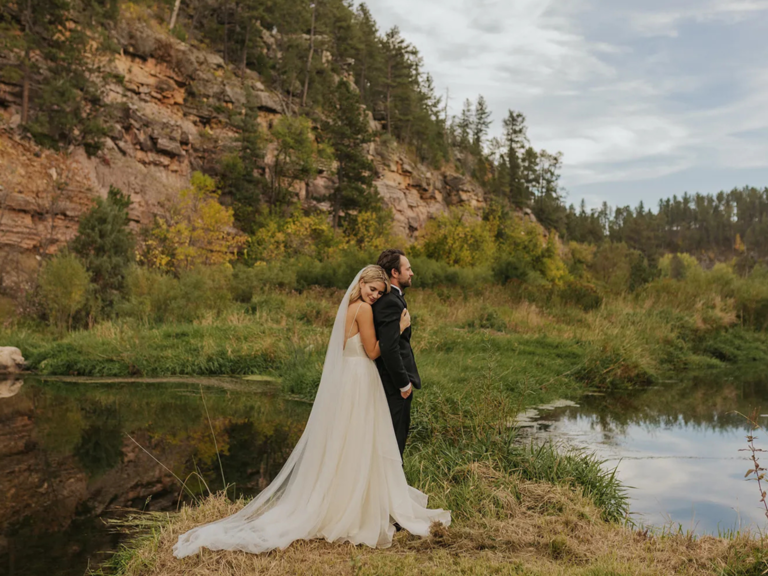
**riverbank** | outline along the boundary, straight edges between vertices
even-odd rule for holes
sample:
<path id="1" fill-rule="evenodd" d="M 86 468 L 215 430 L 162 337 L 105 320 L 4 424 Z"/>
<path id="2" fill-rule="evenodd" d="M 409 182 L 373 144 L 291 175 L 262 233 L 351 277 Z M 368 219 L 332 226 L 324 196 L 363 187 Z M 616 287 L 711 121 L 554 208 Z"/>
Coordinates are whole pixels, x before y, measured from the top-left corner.
<path id="1" fill-rule="evenodd" d="M 537 302 L 528 295 L 500 287 L 488 286 L 470 289 L 409 290 L 409 305 L 413 313 L 414 347 L 429 390 L 473 389 L 494 372 L 507 392 L 527 397 L 524 405 L 579 393 L 585 388 L 615 388 L 641 386 L 655 382 L 671 371 L 720 368 L 736 364 L 768 361 L 768 334 L 739 326 L 733 313 L 706 302 L 674 303 L 656 297 L 612 297 L 596 309 L 584 310 L 577 306 Z M 18 326 L 0 330 L 0 342 L 21 348 L 31 370 L 45 375 L 82 376 L 138 376 L 260 374 L 279 376 L 287 393 L 313 398 L 329 333 L 342 291 L 316 288 L 301 293 L 273 291 L 255 295 L 249 304 L 235 304 L 190 323 L 158 324 L 141 323 L 132 319 L 102 322 L 89 329 L 60 334 L 46 328 Z"/>
<path id="2" fill-rule="evenodd" d="M 589 500 L 566 488 L 502 477 L 484 466 L 466 471 L 476 479 L 476 488 L 484 493 L 486 507 L 469 519 L 457 519 L 449 529 L 435 529 L 431 538 L 421 539 L 400 532 L 389 549 L 381 550 L 315 541 L 295 543 L 286 550 L 256 556 L 238 552 L 205 552 L 179 561 L 172 556 L 171 548 L 180 534 L 195 526 L 235 512 L 243 506 L 242 502 L 231 503 L 222 497 L 212 497 L 196 508 L 185 508 L 175 515 L 156 515 L 135 520 L 134 527 L 145 534 L 114 558 L 111 565 L 96 574 L 121 574 L 127 576 L 172 576 L 194 573 L 202 576 L 267 574 L 360 575 L 392 576 L 405 574 L 436 575 L 495 574 L 512 575 L 647 576 L 664 574 L 699 575 L 758 575 L 766 568 L 764 542 L 744 536 L 728 539 L 709 537 L 694 539 L 684 535 L 655 536 L 601 520 L 599 511 Z"/>
<path id="3" fill-rule="evenodd" d="M 140 538 L 106 570 L 116 574 L 243 573 L 269 569 L 275 573 L 323 573 L 338 565 L 351 573 L 427 573 L 654 574 L 678 571 L 691 574 L 747 574 L 757 563 L 765 568 L 758 543 L 742 537 L 729 540 L 641 536 L 622 526 L 627 507 L 621 485 L 593 459 L 581 455 L 565 456 L 553 450 L 525 451 L 514 444 L 513 417 L 525 408 L 558 398 L 578 399 L 586 390 L 641 387 L 660 382 L 672 371 L 720 368 L 768 358 L 766 335 L 737 326 L 733 316 L 716 308 L 688 308 L 651 299 L 615 298 L 592 310 L 563 305 L 542 305 L 509 289 L 487 287 L 476 289 L 411 290 L 408 297 L 413 316 L 415 350 L 425 385 L 414 403 L 413 428 L 404 466 L 410 483 L 431 495 L 431 505 L 452 509 L 456 521 L 446 534 L 423 542 L 399 535 L 393 549 L 377 552 L 311 542 L 260 558 L 213 553 L 178 564 L 169 559 L 169 548 L 177 535 L 195 523 L 221 516 L 225 503 L 214 498 L 198 509 L 152 519 L 152 537 Z M 3 334 L 5 342 L 21 347 L 31 367 L 41 373 L 101 376 L 158 376 L 176 374 L 262 374 L 279 378 L 283 393 L 312 399 L 321 368 L 324 349 L 341 291 L 314 289 L 301 294 L 275 291 L 254 296 L 253 301 L 191 324 L 150 326 L 129 321 L 105 323 L 58 338 L 29 329 Z"/>

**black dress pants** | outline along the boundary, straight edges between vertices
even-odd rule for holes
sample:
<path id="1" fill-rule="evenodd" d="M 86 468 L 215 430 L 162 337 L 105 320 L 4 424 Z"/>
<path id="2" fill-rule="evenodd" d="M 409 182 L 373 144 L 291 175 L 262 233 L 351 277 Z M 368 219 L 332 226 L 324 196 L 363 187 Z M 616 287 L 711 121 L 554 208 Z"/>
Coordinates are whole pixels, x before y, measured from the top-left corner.
<path id="1" fill-rule="evenodd" d="M 387 397 L 388 404 L 401 457 L 404 452 L 410 426 L 411 405 L 413 396 L 413 392 L 404 400 L 399 392 L 398 393 Z"/>

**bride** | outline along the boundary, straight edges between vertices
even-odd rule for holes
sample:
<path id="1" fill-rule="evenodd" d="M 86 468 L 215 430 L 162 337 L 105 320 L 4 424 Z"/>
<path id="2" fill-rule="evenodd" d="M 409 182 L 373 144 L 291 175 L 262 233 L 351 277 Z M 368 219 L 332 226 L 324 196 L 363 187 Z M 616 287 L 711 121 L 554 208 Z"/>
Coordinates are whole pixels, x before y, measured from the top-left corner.
<path id="1" fill-rule="evenodd" d="M 218 521 L 195 528 L 180 536 L 172 551 L 177 558 L 189 556 L 204 547 L 214 550 L 240 550 L 253 553 L 288 547 L 293 541 L 322 538 L 330 542 L 348 542 L 376 547 L 390 547 L 396 523 L 414 535 L 428 536 L 432 521 L 450 525 L 450 511 L 426 509 L 427 496 L 407 484 L 384 390 L 374 361 L 380 354 L 374 328 L 371 305 L 391 289 L 387 274 L 378 266 L 367 266 L 355 277 L 339 307 L 326 355 L 321 381 L 304 433 L 283 468 L 270 485 L 239 512 Z M 401 320 L 401 332 L 411 324 L 406 309 Z"/>

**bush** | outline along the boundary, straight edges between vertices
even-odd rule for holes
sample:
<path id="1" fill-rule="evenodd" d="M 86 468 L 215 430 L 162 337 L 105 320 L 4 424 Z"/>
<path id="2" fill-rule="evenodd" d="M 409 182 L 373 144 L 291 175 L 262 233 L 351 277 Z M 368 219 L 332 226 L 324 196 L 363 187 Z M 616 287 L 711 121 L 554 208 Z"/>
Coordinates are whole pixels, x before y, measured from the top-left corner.
<path id="1" fill-rule="evenodd" d="M 311 286 L 318 286 L 332 288 L 346 289 L 359 271 L 366 266 L 375 262 L 375 256 L 356 250 L 347 250 L 335 258 L 323 261 L 314 260 L 307 258 L 303 258 L 296 261 L 296 289 L 303 290 Z"/>
<path id="2" fill-rule="evenodd" d="M 508 327 L 506 322 L 496 310 L 488 306 L 484 306 L 479 315 L 465 324 L 465 327 L 472 329 L 492 330 L 498 332 L 505 332 Z"/>
<path id="3" fill-rule="evenodd" d="M 39 287 L 42 304 L 49 317 L 59 329 L 71 328 L 73 317 L 86 306 L 90 285 L 90 276 L 82 263 L 74 255 L 64 252 L 56 255 L 45 263 L 41 271 L 39 279 Z"/>
<path id="4" fill-rule="evenodd" d="M 249 304 L 253 298 L 254 292 L 256 285 L 256 278 L 257 274 L 254 268 L 240 264 L 235 266 L 232 272 L 230 288 L 231 288 L 231 297 L 236 302 Z"/>
<path id="5" fill-rule="evenodd" d="M 236 258 L 238 250 L 246 244 L 246 238 L 241 234 L 233 231 L 234 217 L 232 209 L 222 206 L 219 202 L 220 194 L 213 179 L 199 172 L 194 172 L 191 178 L 191 188 L 180 191 L 178 199 L 166 206 L 166 214 L 155 221 L 154 226 L 143 232 L 143 244 L 139 253 L 139 262 L 151 267 L 169 271 L 179 272 L 200 266 L 217 265 L 230 262 Z"/>
<path id="6" fill-rule="evenodd" d="M 557 289 L 557 296 L 560 301 L 568 305 L 573 305 L 578 307 L 585 311 L 589 311 L 599 308 L 603 302 L 603 297 L 593 285 L 574 280 L 570 280 L 561 287 Z"/>
<path id="7" fill-rule="evenodd" d="M 453 266 L 468 267 L 489 264 L 493 259 L 496 247 L 494 239 L 495 233 L 493 225 L 479 219 L 475 219 L 469 211 L 453 210 L 450 214 L 429 220 L 425 229 L 418 248 L 419 252 L 427 257 Z"/>
<path id="8" fill-rule="evenodd" d="M 701 266 L 696 258 L 686 253 L 681 253 L 677 254 L 668 254 L 664 256 L 659 260 L 658 267 L 662 278 L 670 278 L 676 280 L 689 279 L 700 279 L 703 273 Z"/>
<path id="9" fill-rule="evenodd" d="M 347 247 L 347 241 L 341 233 L 334 229 L 326 216 L 320 214 L 305 216 L 298 212 L 289 219 L 275 218 L 268 218 L 248 241 L 247 254 L 249 262 L 271 262 L 303 257 L 321 261 L 333 258 Z"/>
<path id="10" fill-rule="evenodd" d="M 219 315 L 228 309 L 232 301 L 230 283 L 232 271 L 224 265 L 218 267 L 198 268 L 184 272 L 177 279 L 170 275 L 156 270 L 134 267 L 128 277 L 128 299 L 118 308 L 121 314 L 145 323 L 188 322 L 200 319 L 206 313 Z"/>
<path id="11" fill-rule="evenodd" d="M 133 267 L 127 277 L 127 298 L 118 308 L 119 313 L 124 316 L 136 319 L 145 323 L 162 323 L 172 316 L 172 310 L 177 307 L 178 289 L 178 281 L 174 277 L 160 271 L 141 267 Z"/>
<path id="12" fill-rule="evenodd" d="M 611 293 L 618 294 L 635 291 L 649 282 L 654 278 L 655 272 L 648 264 L 647 258 L 640 252 L 630 248 L 625 243 L 614 243 L 607 241 L 598 247 L 588 267 L 592 278 L 605 290 Z"/>
<path id="13" fill-rule="evenodd" d="M 505 254 L 496 261 L 493 266 L 493 272 L 494 280 L 500 284 L 505 285 L 511 281 L 525 283 L 529 279 L 531 271 L 530 265 L 521 258 L 515 255 L 507 255 Z"/>
<path id="14" fill-rule="evenodd" d="M 734 289 L 737 313 L 742 322 L 759 330 L 768 330 L 768 268 L 760 264 L 754 268 L 747 279 L 741 281 Z"/>

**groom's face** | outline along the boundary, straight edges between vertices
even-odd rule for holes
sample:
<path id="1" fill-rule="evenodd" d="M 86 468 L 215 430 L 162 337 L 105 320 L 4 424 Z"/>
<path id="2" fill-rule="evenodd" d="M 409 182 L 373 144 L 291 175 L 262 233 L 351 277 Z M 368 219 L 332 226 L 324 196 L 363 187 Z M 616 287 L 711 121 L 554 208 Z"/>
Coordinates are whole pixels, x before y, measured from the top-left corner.
<path id="1" fill-rule="evenodd" d="M 409 260 L 404 256 L 400 256 L 400 268 L 399 272 L 397 276 L 398 283 L 401 288 L 406 288 L 410 287 L 412 283 L 412 279 L 414 275 Z"/>

